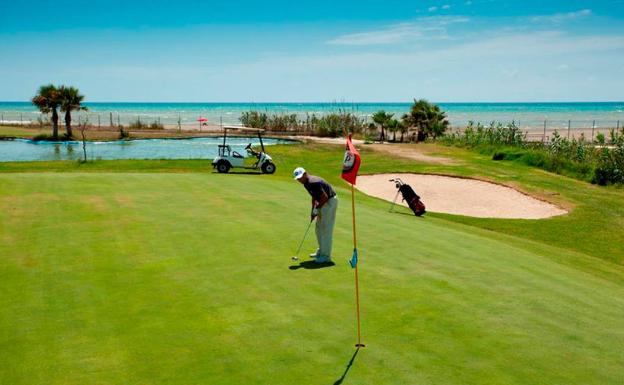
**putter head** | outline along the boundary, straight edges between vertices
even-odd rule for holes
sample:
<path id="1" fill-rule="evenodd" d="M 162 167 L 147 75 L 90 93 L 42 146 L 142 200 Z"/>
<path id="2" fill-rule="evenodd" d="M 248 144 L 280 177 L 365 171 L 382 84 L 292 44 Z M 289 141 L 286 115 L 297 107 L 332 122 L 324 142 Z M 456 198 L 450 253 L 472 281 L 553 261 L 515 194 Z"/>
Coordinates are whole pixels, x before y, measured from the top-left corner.
<path id="1" fill-rule="evenodd" d="M 294 261 L 297 261 L 298 259 L 298 257 L 297 256 L 293 256 L 290 258 Z"/>

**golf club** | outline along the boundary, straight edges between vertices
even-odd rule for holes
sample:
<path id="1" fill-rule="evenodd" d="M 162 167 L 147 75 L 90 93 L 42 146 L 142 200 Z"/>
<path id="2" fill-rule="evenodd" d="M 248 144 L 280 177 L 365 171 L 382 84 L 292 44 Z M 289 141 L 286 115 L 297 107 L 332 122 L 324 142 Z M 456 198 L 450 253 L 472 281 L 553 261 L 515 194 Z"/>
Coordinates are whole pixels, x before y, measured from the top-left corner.
<path id="1" fill-rule="evenodd" d="M 295 256 L 291 257 L 292 260 L 295 261 L 299 259 L 298 256 L 300 252 L 302 246 L 306 238 L 312 223 L 314 220 L 313 218 L 309 223 L 302 239 L 299 245 Z"/>
<path id="2" fill-rule="evenodd" d="M 397 188 L 397 192 L 395 196 L 391 206 L 389 210 L 389 212 L 392 212 L 394 207 L 396 203 L 396 201 L 400 193 L 400 191 L 399 189 L 402 183 L 402 181 L 398 178 L 394 179 L 390 179 L 389 181 L 395 183 L 395 187 Z"/>

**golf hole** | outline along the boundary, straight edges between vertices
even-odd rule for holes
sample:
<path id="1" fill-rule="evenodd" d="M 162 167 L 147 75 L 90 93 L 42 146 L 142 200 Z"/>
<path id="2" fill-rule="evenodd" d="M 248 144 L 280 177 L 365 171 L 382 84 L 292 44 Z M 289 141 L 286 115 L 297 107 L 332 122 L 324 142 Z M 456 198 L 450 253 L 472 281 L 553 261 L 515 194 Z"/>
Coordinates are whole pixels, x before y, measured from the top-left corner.
<path id="1" fill-rule="evenodd" d="M 425 204 L 428 212 L 436 212 L 483 218 L 532 219 L 542 219 L 565 214 L 567 211 L 553 204 L 543 201 L 520 192 L 510 187 L 474 179 L 425 174 L 388 173 L 388 174 L 363 175 L 358 177 L 356 187 L 366 194 L 392 202 L 397 194 L 397 190 L 394 183 L 388 180 L 399 178 L 413 188 Z M 407 207 L 399 195 L 396 202 Z"/>

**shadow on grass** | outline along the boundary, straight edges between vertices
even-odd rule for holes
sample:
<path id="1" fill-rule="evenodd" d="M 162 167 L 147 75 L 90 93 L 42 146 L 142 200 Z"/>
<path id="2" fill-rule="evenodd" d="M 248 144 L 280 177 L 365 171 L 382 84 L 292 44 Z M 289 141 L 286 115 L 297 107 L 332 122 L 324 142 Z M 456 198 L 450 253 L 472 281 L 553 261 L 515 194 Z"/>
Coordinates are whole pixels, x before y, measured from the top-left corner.
<path id="1" fill-rule="evenodd" d="M 239 175 L 266 175 L 261 172 L 247 171 L 232 171 L 227 173 L 227 174 Z M 220 174 L 219 172 L 215 170 L 216 171 L 212 171 L 212 174 Z M 226 173 L 224 173 L 222 174 L 226 174 Z"/>
<path id="2" fill-rule="evenodd" d="M 342 383 L 346 377 L 359 351 L 359 347 L 358 347 L 349 361 L 342 375 L 339 379 L 335 381 L 333 385 L 338 385 L 342 384 Z"/>
<path id="3" fill-rule="evenodd" d="M 293 265 L 288 268 L 291 270 L 297 270 L 302 268 L 307 269 L 318 269 L 335 266 L 334 262 L 317 263 L 314 261 L 304 261 L 297 265 Z"/>
<path id="4" fill-rule="evenodd" d="M 410 216 L 418 218 L 425 218 L 424 214 L 420 216 L 417 216 L 415 215 L 411 212 L 404 212 L 398 211 L 394 211 L 392 212 L 388 212 L 392 214 L 397 214 Z"/>

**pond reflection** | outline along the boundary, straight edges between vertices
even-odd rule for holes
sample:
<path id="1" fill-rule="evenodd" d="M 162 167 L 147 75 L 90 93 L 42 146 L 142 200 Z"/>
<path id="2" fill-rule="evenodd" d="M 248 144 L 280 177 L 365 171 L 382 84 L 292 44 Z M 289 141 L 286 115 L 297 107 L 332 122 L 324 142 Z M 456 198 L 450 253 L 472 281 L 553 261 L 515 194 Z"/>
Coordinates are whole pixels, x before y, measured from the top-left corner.
<path id="1" fill-rule="evenodd" d="M 215 137 L 211 138 L 169 139 L 148 139 L 102 142 L 87 142 L 87 155 L 89 159 L 102 159 L 106 160 L 123 159 L 212 159 L 217 155 L 218 145 L 222 144 L 223 138 Z M 0 141 L 0 161 L 37 161 L 60 160 L 76 160 L 82 156 L 82 143 L 77 141 L 69 142 L 35 142 L 28 140 L 17 139 L 9 141 Z M 250 143 L 258 149 L 260 144 L 258 138 L 235 137 L 227 139 L 227 144 L 234 150 L 242 154 L 246 153 L 245 146 Z M 294 143 L 293 141 L 278 139 L 263 138 L 265 146 Z"/>

